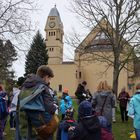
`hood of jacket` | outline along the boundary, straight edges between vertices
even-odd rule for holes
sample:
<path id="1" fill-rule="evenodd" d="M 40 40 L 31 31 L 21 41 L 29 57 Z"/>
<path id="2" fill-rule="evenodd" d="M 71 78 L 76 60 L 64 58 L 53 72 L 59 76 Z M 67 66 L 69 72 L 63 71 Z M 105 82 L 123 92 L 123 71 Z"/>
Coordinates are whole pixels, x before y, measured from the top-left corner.
<path id="1" fill-rule="evenodd" d="M 136 92 L 134 96 L 135 100 L 139 101 L 140 103 L 140 90 L 136 91 Z"/>
<path id="2" fill-rule="evenodd" d="M 38 76 L 34 74 L 31 74 L 27 76 L 27 78 L 23 84 L 22 87 L 27 88 L 31 88 L 37 86 L 37 85 L 42 84 L 47 85 L 47 83 L 46 83 L 42 80 L 43 79 Z"/>
<path id="3" fill-rule="evenodd" d="M 111 91 L 101 91 L 100 94 L 101 97 L 105 97 L 111 94 Z"/>
<path id="4" fill-rule="evenodd" d="M 100 125 L 99 120 L 97 116 L 91 115 L 93 116 L 89 116 L 85 117 L 81 120 L 84 128 L 90 133 L 94 133 L 100 129 Z"/>

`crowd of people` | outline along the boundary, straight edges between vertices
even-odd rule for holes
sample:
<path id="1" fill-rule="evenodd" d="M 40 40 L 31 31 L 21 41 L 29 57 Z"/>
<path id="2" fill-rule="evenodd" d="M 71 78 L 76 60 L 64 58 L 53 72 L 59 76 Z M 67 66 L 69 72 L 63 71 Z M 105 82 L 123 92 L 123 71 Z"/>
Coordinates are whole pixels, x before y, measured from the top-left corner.
<path id="1" fill-rule="evenodd" d="M 57 94 L 51 87 L 50 81 L 54 76 L 52 69 L 45 65 L 41 65 L 37 70 L 36 74 L 32 74 L 28 75 L 25 81 L 20 88 L 16 84 L 14 86 L 9 99 L 3 86 L 0 85 L 0 140 L 3 140 L 4 136 L 4 129 L 8 119 L 8 114 L 10 117 L 9 122 L 11 131 L 15 131 L 16 134 L 15 137 L 16 140 L 53 140 L 54 134 L 56 131 L 56 140 L 86 140 L 88 137 L 88 140 L 114 140 L 112 132 L 112 122 L 116 122 L 115 113 L 115 109 L 118 100 L 119 104 L 121 117 L 122 122 L 127 122 L 129 117 L 133 118 L 134 122 L 134 127 L 136 135 L 137 140 L 140 140 L 140 89 L 140 83 L 136 87 L 136 92 L 132 98 L 130 98 L 129 93 L 123 87 L 117 98 L 110 85 L 108 85 L 107 81 L 101 81 L 99 84 L 95 93 L 91 94 L 90 90 L 86 88 L 88 82 L 84 81 L 78 85 L 76 90 L 75 95 L 78 101 L 77 103 L 78 107 L 78 113 L 77 120 L 74 116 L 75 110 L 73 103 L 73 100 L 69 93 L 69 89 L 64 88 L 62 94 L 61 99 L 58 99 Z"/>

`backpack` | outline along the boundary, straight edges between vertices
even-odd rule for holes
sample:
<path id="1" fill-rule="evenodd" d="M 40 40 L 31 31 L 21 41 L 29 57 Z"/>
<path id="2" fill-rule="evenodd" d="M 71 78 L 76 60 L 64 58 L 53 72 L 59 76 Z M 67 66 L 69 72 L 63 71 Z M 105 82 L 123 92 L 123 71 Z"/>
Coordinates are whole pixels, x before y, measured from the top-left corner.
<path id="1" fill-rule="evenodd" d="M 105 128 L 101 128 L 101 139 L 104 140 L 114 140 L 112 133 L 110 132 Z"/>
<path id="2" fill-rule="evenodd" d="M 32 134 L 32 126 L 31 121 L 28 116 L 28 111 L 32 110 L 36 108 L 36 107 L 35 103 L 34 106 L 32 103 L 33 99 L 39 95 L 45 88 L 45 86 L 43 85 L 41 85 L 37 88 L 36 88 L 28 90 L 22 95 L 22 89 L 20 94 L 19 94 L 17 106 L 16 117 L 16 140 L 21 140 L 21 134 L 25 134 L 27 140 L 31 140 Z M 20 126 L 20 122 L 23 122 L 24 124 L 23 128 L 24 126 L 27 131 L 27 132 L 22 131 L 19 127 Z M 44 111 L 43 108 L 43 106 L 41 106 L 42 111 Z M 21 121 L 21 118 L 23 118 L 25 119 Z M 24 95 L 25 95 L 25 97 L 23 97 Z M 38 102 L 37 103 L 38 105 Z M 35 116 L 34 117 L 35 119 Z"/>
<path id="3" fill-rule="evenodd" d="M 0 96 L 0 120 L 2 120 L 6 118 L 8 114 L 8 109 L 7 104 L 5 99 L 6 93 L 1 93 Z"/>

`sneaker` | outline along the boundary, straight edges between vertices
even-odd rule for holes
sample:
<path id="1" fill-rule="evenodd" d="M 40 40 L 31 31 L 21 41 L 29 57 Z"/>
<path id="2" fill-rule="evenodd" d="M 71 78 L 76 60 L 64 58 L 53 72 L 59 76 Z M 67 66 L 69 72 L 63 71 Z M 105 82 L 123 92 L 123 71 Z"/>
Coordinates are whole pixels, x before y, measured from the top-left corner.
<path id="1" fill-rule="evenodd" d="M 10 130 L 15 131 L 17 129 L 14 128 L 10 128 Z"/>
<path id="2" fill-rule="evenodd" d="M 116 123 L 116 120 L 113 120 L 113 123 Z"/>
<path id="3" fill-rule="evenodd" d="M 5 132 L 3 132 L 3 136 L 6 136 L 8 134 Z"/>
<path id="4" fill-rule="evenodd" d="M 130 135 L 136 132 L 134 131 L 136 130 L 133 130 L 129 132 Z"/>

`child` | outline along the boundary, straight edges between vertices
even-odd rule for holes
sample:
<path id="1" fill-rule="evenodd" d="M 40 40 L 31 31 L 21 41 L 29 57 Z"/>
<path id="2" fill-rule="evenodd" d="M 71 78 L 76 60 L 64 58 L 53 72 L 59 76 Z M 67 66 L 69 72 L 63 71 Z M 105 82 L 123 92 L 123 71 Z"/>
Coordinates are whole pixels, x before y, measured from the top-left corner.
<path id="1" fill-rule="evenodd" d="M 99 120 L 97 116 L 95 115 L 93 115 L 92 104 L 88 101 L 82 101 L 79 106 L 78 111 L 78 124 L 74 127 L 70 127 L 68 132 L 69 138 L 69 140 L 94 140 L 92 139 L 97 140 L 101 140 L 101 130 Z"/>
<path id="2" fill-rule="evenodd" d="M 64 120 L 61 122 L 60 122 L 57 132 L 57 140 L 68 140 L 68 128 L 71 126 L 75 126 L 76 124 L 76 122 L 73 117 L 74 111 L 73 113 L 73 108 L 69 109 L 67 109 Z"/>
<path id="3" fill-rule="evenodd" d="M 68 89 L 64 89 L 61 101 L 60 102 L 60 109 L 62 116 L 61 120 L 62 119 L 63 120 L 65 116 L 66 110 L 70 108 L 72 108 L 72 100 L 70 96 L 68 94 Z"/>

